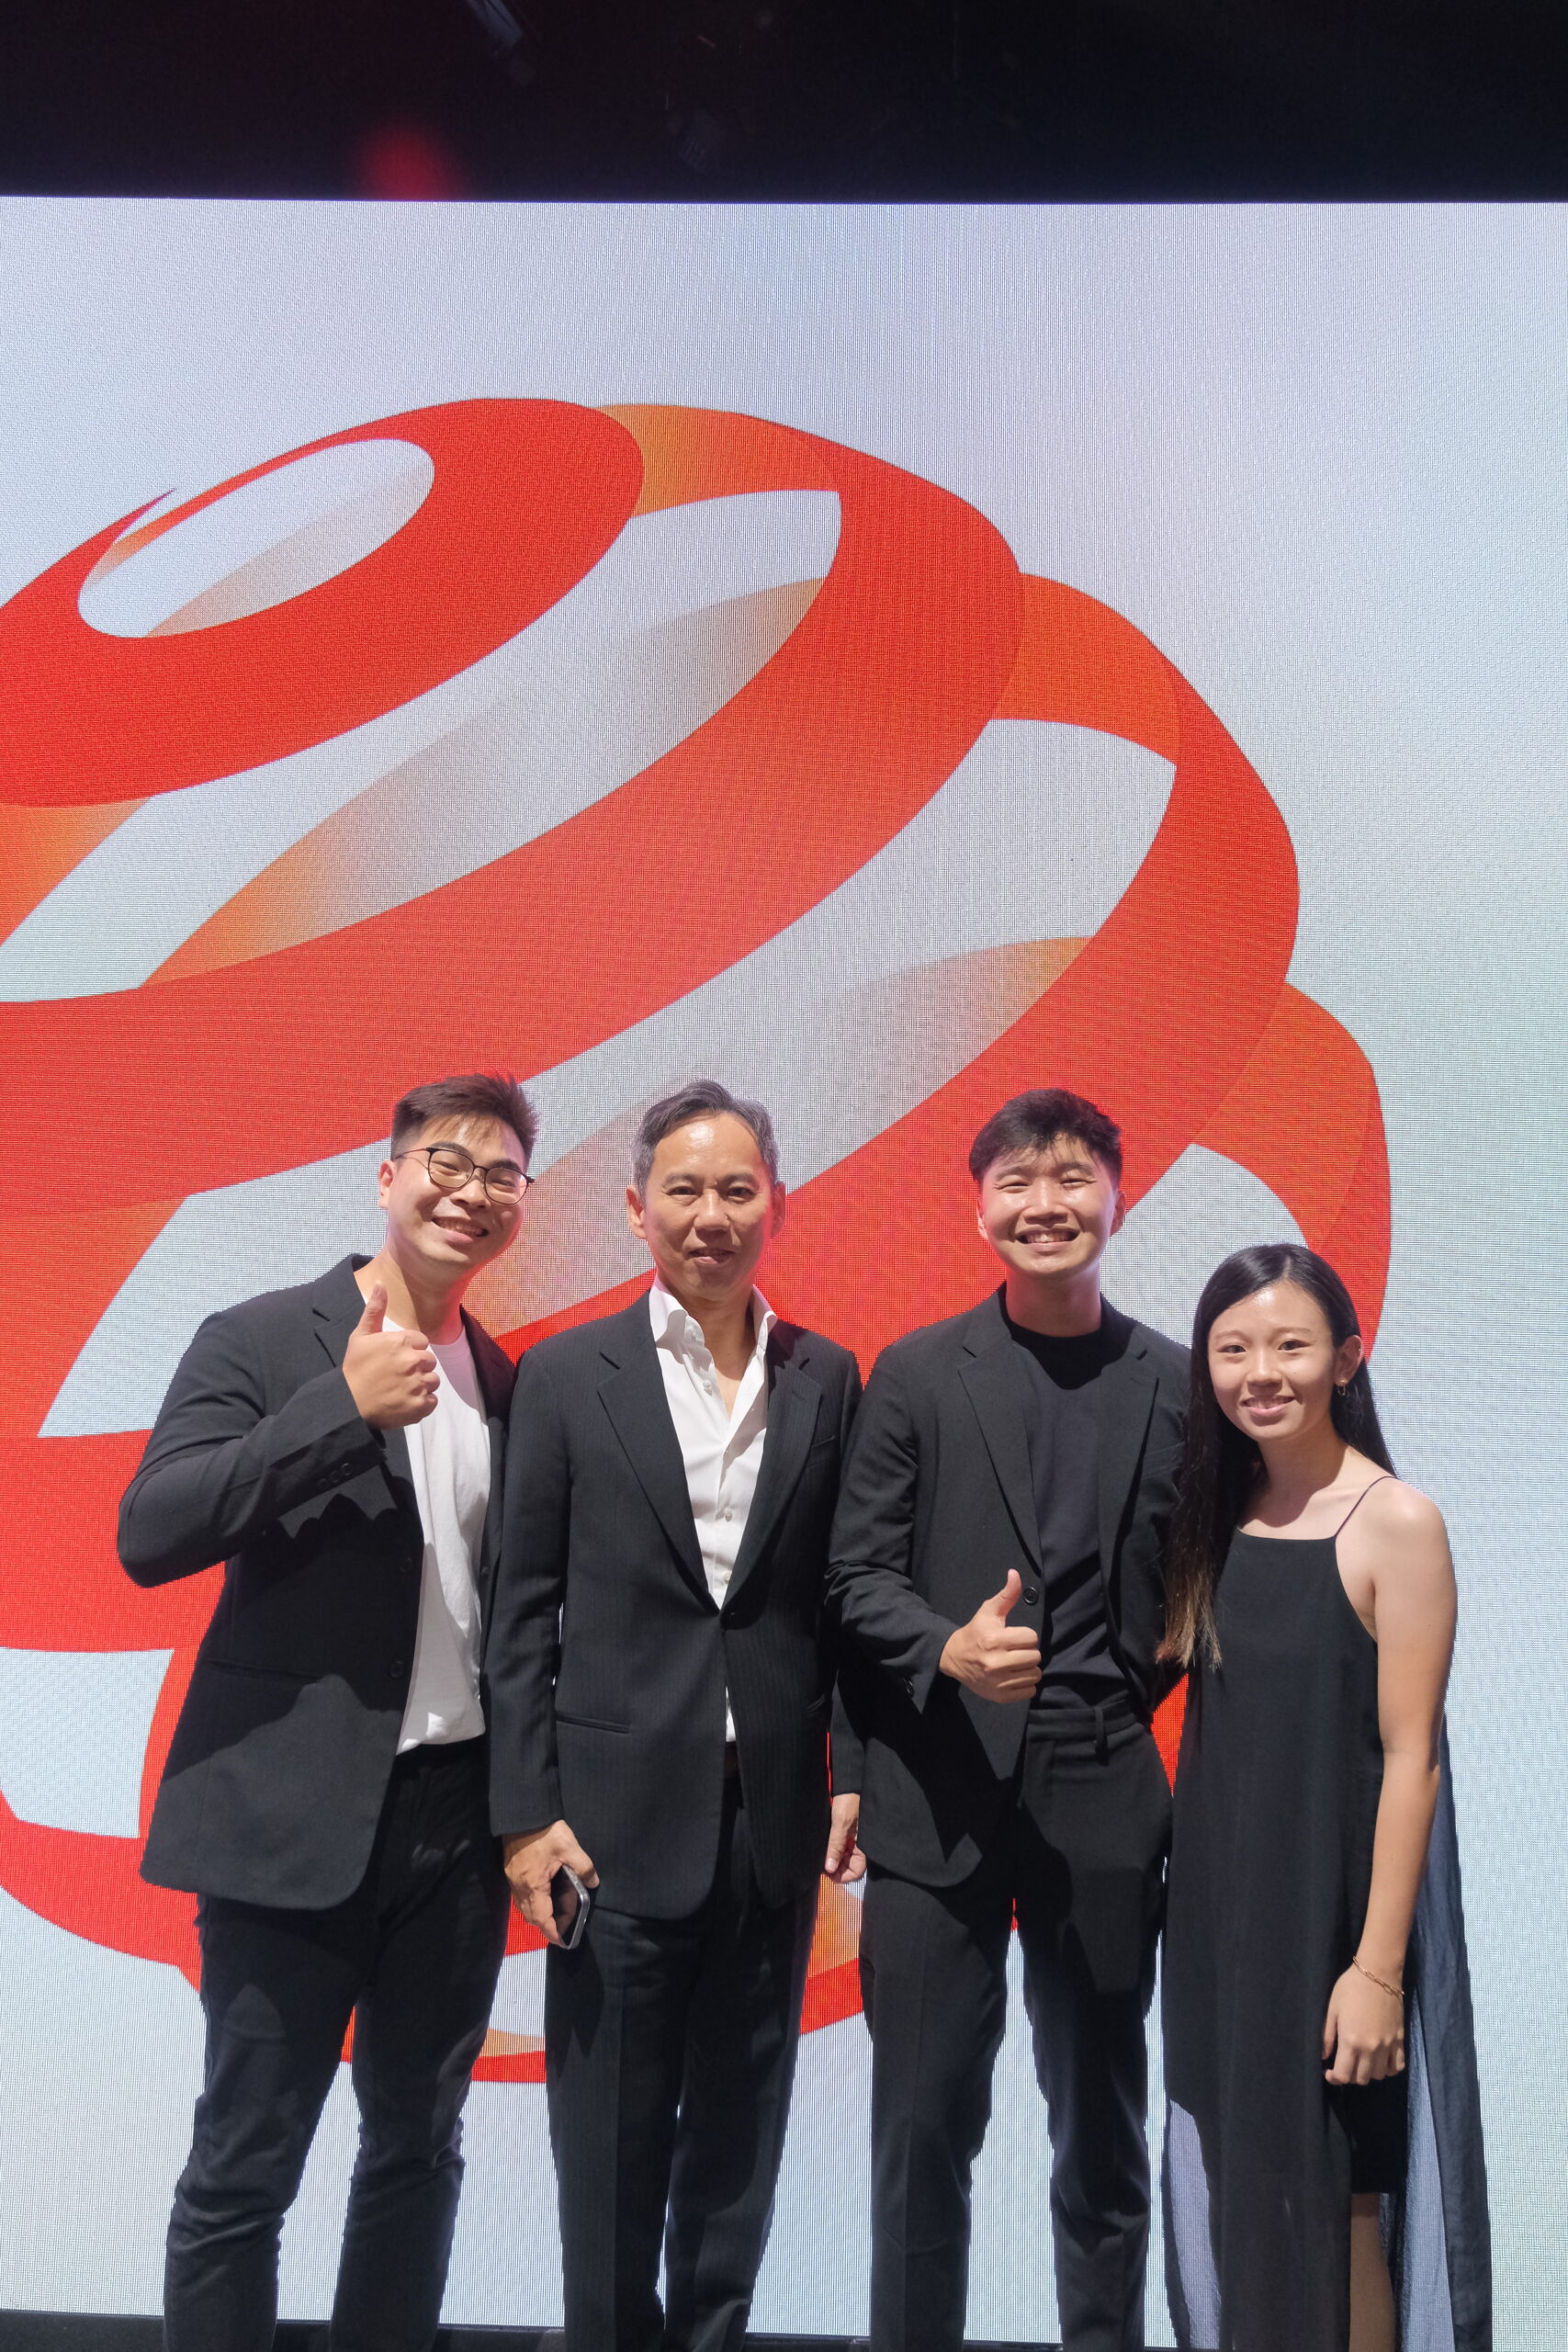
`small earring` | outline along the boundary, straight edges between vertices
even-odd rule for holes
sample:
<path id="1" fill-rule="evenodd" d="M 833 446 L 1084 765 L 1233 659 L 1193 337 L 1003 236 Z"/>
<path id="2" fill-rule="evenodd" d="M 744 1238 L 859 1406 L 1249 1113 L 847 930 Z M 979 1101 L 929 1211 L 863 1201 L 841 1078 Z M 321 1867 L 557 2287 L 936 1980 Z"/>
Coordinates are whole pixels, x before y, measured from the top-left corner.
<path id="1" fill-rule="evenodd" d="M 1336 1386 L 1336 1393 L 1342 1396 L 1347 1394 L 1349 1383 L 1337 1383 Z"/>

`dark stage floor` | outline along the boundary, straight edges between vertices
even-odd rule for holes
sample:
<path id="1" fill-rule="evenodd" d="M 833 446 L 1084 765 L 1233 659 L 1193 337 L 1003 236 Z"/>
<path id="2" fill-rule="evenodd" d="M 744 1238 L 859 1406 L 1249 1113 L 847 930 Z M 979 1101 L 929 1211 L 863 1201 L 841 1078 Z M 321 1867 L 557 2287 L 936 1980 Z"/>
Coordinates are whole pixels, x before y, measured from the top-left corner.
<path id="1" fill-rule="evenodd" d="M 0 2312 L 0 2352 L 162 2352 L 162 2323 L 154 2317 Z M 558 2330 L 456 2327 L 440 2331 L 435 2352 L 558 2352 L 563 2340 Z M 863 2352 L 864 2338 L 758 2335 L 746 2337 L 750 2352 Z M 325 2352 L 327 2334 L 325 2324 L 282 2323 L 277 2329 L 275 2352 Z M 969 2344 L 964 2352 L 1060 2352 L 1055 2346 Z"/>

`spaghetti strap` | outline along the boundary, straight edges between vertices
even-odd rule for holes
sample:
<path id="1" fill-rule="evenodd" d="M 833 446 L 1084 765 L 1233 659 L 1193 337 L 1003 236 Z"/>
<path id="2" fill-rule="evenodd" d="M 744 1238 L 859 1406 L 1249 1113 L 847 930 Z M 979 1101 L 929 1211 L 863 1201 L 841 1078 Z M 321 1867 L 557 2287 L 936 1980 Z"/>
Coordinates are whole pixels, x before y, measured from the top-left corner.
<path id="1" fill-rule="evenodd" d="M 1332 1540 L 1336 1540 L 1372 1487 L 1377 1484 L 1387 1482 L 1395 1474 L 1384 1473 L 1369 1483 L 1357 1497 L 1335 1531 Z"/>

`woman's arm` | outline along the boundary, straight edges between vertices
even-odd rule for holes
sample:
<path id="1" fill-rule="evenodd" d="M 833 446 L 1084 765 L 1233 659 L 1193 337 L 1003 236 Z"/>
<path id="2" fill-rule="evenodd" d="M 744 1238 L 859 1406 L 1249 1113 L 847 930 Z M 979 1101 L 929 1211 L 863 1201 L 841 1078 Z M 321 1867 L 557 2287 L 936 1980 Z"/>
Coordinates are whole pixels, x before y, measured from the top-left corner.
<path id="1" fill-rule="evenodd" d="M 1438 1786 L 1438 1747 L 1444 1696 L 1453 1644 L 1456 1603 L 1452 1566 L 1442 1516 L 1426 1497 L 1392 1480 L 1373 1492 L 1343 1539 L 1343 1571 L 1352 1601 L 1369 1600 L 1378 1645 L 1378 1701 L 1384 1770 L 1375 1830 L 1372 1873 L 1366 1918 L 1353 1963 L 1333 1988 L 1325 2025 L 1324 2050 L 1330 2082 L 1367 2083 L 1404 2068 L 1403 1978 L 1406 1947 L 1424 1868 Z"/>

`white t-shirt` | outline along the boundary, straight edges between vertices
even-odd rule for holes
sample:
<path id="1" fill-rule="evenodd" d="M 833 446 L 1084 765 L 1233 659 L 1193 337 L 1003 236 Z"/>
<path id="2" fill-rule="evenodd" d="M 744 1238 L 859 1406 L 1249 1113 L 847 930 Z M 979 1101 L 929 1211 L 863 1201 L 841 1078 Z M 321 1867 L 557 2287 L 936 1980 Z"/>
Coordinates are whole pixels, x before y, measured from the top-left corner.
<path id="1" fill-rule="evenodd" d="M 477 1572 L 490 1490 L 490 1449 L 485 1410 L 466 1335 L 448 1344 L 433 1346 L 440 1374 L 435 1410 L 423 1420 L 406 1428 L 411 1470 L 424 1540 L 414 1665 L 399 1743 L 400 1754 L 420 1744 L 448 1744 L 479 1736 L 486 1727 L 479 1696 L 479 1616 Z"/>

